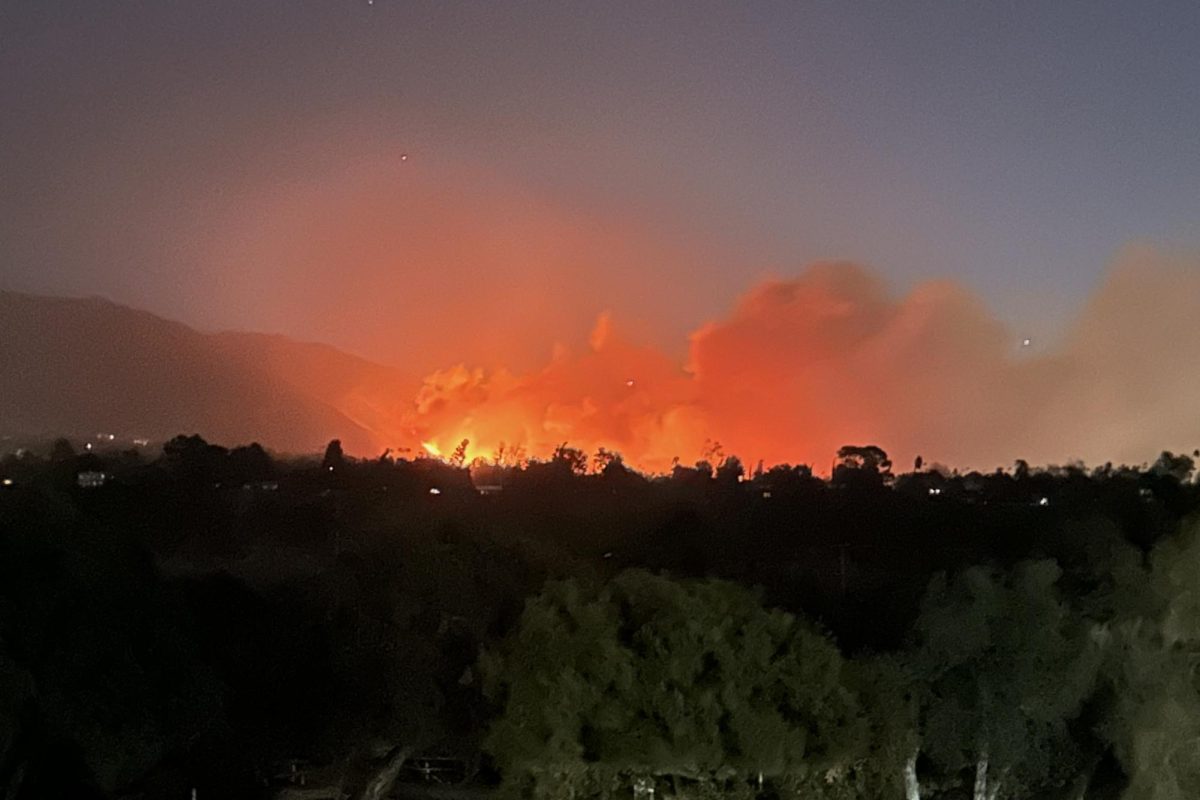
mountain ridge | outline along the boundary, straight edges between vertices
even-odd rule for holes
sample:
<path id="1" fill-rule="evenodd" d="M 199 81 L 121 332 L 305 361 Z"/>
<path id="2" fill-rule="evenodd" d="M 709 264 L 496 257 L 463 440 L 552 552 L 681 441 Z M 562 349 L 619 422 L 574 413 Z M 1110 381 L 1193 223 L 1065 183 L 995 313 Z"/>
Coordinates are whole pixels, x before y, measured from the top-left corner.
<path id="1" fill-rule="evenodd" d="M 95 296 L 74 298 L 0 290 L 0 380 L 6 388 L 0 395 L 0 432 L 45 435 L 93 431 L 158 440 L 193 432 L 226 445 L 255 441 L 280 452 L 317 452 L 329 439 L 340 438 L 347 452 L 370 456 L 395 443 L 402 432 L 399 422 L 411 382 L 398 370 L 342 351 L 328 344 L 293 340 L 283 335 L 229 331 L 207 333 L 171 319 Z M 382 407 L 378 398 L 391 398 Z"/>

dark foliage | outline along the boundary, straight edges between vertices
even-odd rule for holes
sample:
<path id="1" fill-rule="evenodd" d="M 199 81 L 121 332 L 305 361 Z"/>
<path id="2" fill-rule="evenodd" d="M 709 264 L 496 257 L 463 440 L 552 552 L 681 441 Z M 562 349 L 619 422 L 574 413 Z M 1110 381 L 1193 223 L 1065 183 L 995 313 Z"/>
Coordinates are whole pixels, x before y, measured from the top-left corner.
<path id="1" fill-rule="evenodd" d="M 351 460 L 334 441 L 320 460 L 277 460 L 257 445 L 227 450 L 193 435 L 174 438 L 150 461 L 137 450 L 88 450 L 64 440 L 0 459 L 0 798 L 157 796 L 256 796 L 283 762 L 298 760 L 329 767 L 349 786 L 400 744 L 417 752 L 443 752 L 477 765 L 488 720 L 503 712 L 483 695 L 477 660 L 515 631 L 523 609 L 549 579 L 603 585 L 631 567 L 685 579 L 715 578 L 757 589 L 762 605 L 805 617 L 830 634 L 845 657 L 865 664 L 911 645 L 930 580 L 987 564 L 989 576 L 1023 575 L 1017 564 L 1057 563 L 1049 609 L 1065 602 L 1080 619 L 1154 618 L 1155 608 L 1136 609 L 1140 581 L 1151 581 L 1142 556 L 1173 535 L 1200 500 L 1190 458 L 1166 453 L 1151 467 L 1028 467 L 960 475 L 927 470 L 895 475 L 885 452 L 872 446 L 842 448 L 830 482 L 803 466 L 780 465 L 750 472 L 714 445 L 706 460 L 665 477 L 643 477 L 610 451 L 590 457 L 564 443 L 547 462 L 463 468 L 463 458 Z M 1046 722 L 1041 742 L 1073 741 L 1070 764 L 1119 785 L 1141 752 L 1105 722 L 1119 705 L 1098 691 L 1090 701 L 1074 700 L 1070 712 L 1095 724 Z M 972 583 L 934 583 L 946 597 L 969 597 Z M 966 770 L 942 748 L 933 765 Z M 960 690 L 955 674 L 938 672 L 936 680 Z M 984 658 L 973 651 L 959 656 L 965 665 Z M 1038 780 L 1061 779 L 1046 765 Z"/>

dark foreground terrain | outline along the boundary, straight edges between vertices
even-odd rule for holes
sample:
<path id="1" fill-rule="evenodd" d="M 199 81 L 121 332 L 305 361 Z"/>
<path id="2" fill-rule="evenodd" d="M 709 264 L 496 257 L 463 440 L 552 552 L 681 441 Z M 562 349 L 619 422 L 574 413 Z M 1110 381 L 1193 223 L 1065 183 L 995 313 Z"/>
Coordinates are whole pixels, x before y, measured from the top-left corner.
<path id="1" fill-rule="evenodd" d="M 0 798 L 374 797 L 457 798 L 502 791 L 532 797 L 696 797 L 1179 798 L 1200 796 L 1200 591 L 1200 548 L 1186 523 L 1200 498 L 1189 457 L 1168 455 L 1141 467 L 1014 468 L 989 474 L 893 473 L 885 454 L 874 448 L 846 448 L 831 480 L 788 466 L 748 472 L 734 459 L 677 468 L 670 477 L 646 478 L 604 452 L 593 458 L 564 447 L 548 462 L 468 469 L 432 459 L 352 461 L 332 444 L 323 459 L 278 461 L 256 446 L 228 450 L 182 436 L 157 451 L 89 451 L 65 441 L 6 455 L 0 470 Z"/>

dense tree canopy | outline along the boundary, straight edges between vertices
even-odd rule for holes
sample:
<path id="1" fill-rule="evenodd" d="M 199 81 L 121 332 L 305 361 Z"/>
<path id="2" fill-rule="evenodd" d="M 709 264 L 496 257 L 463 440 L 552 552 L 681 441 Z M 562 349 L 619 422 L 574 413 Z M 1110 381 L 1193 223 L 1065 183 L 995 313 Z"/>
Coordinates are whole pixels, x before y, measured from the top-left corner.
<path id="1" fill-rule="evenodd" d="M 931 584 L 915 627 L 917 643 L 909 661 L 921 700 L 920 746 L 943 770 L 953 773 L 968 769 L 974 771 L 977 799 L 1005 796 L 1005 782 L 1019 786 L 1025 792 L 1063 784 L 1077 773 L 1068 726 L 1093 690 L 1102 655 L 1090 623 L 1073 612 L 1056 588 L 1062 571 L 1053 561 L 1044 560 L 1019 564 L 1008 573 L 973 566 L 950 581 L 939 575 Z"/>
<path id="2" fill-rule="evenodd" d="M 412 753 L 450 757 L 472 781 L 546 795 L 664 794 L 777 798 L 1076 799 L 1174 800 L 1199 796 L 1200 544 L 1186 521 L 1200 502 L 1191 459 L 1167 453 L 1151 466 L 1031 467 L 963 474 L 926 466 L 898 476 L 879 447 L 847 447 L 831 481 L 804 465 L 744 466 L 713 443 L 695 468 L 678 466 L 672 476 L 641 476 L 608 450 L 589 457 L 567 445 L 540 465 L 510 451 L 488 464 L 426 458 L 351 459 L 335 445 L 309 459 L 281 458 L 253 445 L 227 449 L 190 434 L 165 443 L 161 453 L 60 440 L 0 458 L 0 797 L 214 797 L 269 796 L 300 774 L 361 797 L 423 774 L 399 769 Z"/>
<path id="3" fill-rule="evenodd" d="M 1150 572 L 1141 588 L 1150 597 L 1122 611 L 1112 626 L 1110 672 L 1113 691 L 1113 708 L 1105 728 L 1129 777 L 1126 800 L 1177 800 L 1195 796 L 1200 787 L 1200 629 L 1200 527 L 1193 527 L 1176 538 L 1162 542 L 1152 554 Z"/>
<path id="4" fill-rule="evenodd" d="M 748 785 L 756 776 L 802 778 L 842 769 L 860 759 L 866 724 L 856 697 L 845 683 L 843 658 L 827 636 L 790 614 L 765 610 L 753 593 L 727 582 L 677 582 L 634 569 L 596 590 L 572 580 L 553 584 L 528 604 L 511 639 L 484 661 L 487 691 L 505 710 L 492 726 L 487 744 L 512 780 L 530 779 L 538 796 L 554 796 L 586 786 L 630 787 L 647 780 L 678 779 L 723 786 L 738 782 Z"/>

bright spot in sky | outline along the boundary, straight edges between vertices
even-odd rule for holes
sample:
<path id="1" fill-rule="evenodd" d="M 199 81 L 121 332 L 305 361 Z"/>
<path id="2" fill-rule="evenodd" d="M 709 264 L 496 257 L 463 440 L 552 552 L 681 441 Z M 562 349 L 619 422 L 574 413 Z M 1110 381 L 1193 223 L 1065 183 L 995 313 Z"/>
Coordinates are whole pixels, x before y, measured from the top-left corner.
<path id="1" fill-rule="evenodd" d="M 401 154 L 400 159 L 403 162 L 408 160 L 408 153 L 403 153 L 405 154 Z"/>
<path id="2" fill-rule="evenodd" d="M 633 379 L 628 379 L 626 382 L 626 386 L 629 387 L 633 387 L 635 383 Z"/>
<path id="3" fill-rule="evenodd" d="M 1027 347 L 1031 345 L 1031 339 L 1029 338 L 1024 338 L 1022 341 L 1022 345 L 1023 347 Z"/>

